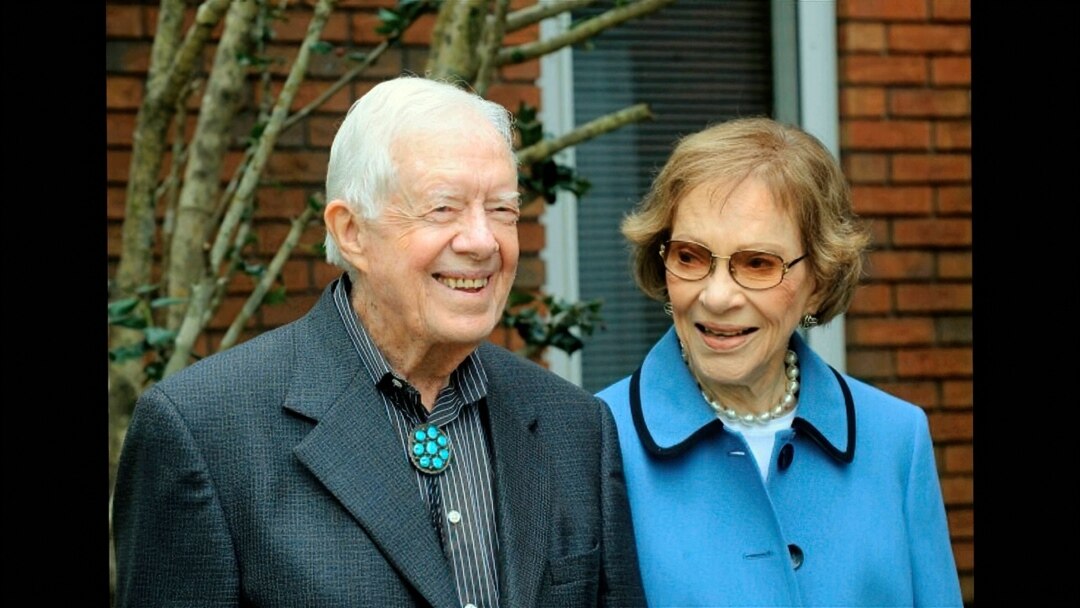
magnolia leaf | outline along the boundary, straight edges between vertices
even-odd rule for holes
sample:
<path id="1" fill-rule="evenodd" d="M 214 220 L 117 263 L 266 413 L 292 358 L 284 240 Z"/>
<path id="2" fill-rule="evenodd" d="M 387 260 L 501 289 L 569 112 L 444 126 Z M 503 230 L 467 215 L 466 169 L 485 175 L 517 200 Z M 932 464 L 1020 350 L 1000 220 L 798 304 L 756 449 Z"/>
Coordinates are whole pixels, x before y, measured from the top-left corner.
<path id="1" fill-rule="evenodd" d="M 176 332 L 165 328 L 154 326 L 146 327 L 145 334 L 147 344 L 154 347 L 166 346 L 172 343 L 176 336 Z"/>
<path id="2" fill-rule="evenodd" d="M 286 299 L 286 290 L 284 286 L 280 286 L 273 289 L 269 290 L 264 298 L 263 303 L 270 305 L 282 304 Z"/>
<path id="3" fill-rule="evenodd" d="M 152 300 L 150 304 L 151 308 L 159 308 L 176 304 L 186 303 L 189 299 L 180 297 L 163 297 Z"/>
<path id="4" fill-rule="evenodd" d="M 140 343 L 118 347 L 109 351 L 108 354 L 109 360 L 118 363 L 141 357 L 146 350 L 146 344 L 141 342 Z"/>

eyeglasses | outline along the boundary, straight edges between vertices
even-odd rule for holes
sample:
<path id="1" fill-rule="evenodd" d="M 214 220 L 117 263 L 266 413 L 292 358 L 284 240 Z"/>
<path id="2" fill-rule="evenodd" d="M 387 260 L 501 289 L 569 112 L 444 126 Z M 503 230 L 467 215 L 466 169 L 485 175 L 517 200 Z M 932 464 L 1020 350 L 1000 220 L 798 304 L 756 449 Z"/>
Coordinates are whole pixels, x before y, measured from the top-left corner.
<path id="1" fill-rule="evenodd" d="M 716 265 L 716 260 L 728 260 L 727 267 L 731 277 L 738 285 L 751 290 L 765 290 L 779 285 L 789 270 L 799 262 L 806 258 L 806 254 L 786 263 L 780 256 L 767 252 L 752 250 L 737 251 L 728 256 L 718 256 L 702 244 L 686 241 L 670 240 L 661 245 L 659 253 L 667 270 L 677 277 L 689 281 L 696 281 L 704 279 L 712 274 Z"/>

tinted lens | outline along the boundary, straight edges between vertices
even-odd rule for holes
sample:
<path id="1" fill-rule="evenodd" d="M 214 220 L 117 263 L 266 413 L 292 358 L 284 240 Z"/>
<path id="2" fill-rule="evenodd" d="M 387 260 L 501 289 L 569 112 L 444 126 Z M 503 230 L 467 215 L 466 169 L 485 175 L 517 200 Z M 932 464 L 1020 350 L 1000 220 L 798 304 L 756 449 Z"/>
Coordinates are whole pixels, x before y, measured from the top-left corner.
<path id="1" fill-rule="evenodd" d="M 738 251 L 732 255 L 730 263 L 731 270 L 737 282 L 745 287 L 752 288 L 768 288 L 776 285 L 783 279 L 783 261 L 780 257 L 770 253 L 755 251 Z"/>
<path id="2" fill-rule="evenodd" d="M 690 280 L 697 280 L 703 278 L 709 274 L 712 263 L 712 253 L 704 247 L 693 243 L 677 241 L 672 241 L 666 244 L 664 261 L 666 268 L 678 277 Z"/>

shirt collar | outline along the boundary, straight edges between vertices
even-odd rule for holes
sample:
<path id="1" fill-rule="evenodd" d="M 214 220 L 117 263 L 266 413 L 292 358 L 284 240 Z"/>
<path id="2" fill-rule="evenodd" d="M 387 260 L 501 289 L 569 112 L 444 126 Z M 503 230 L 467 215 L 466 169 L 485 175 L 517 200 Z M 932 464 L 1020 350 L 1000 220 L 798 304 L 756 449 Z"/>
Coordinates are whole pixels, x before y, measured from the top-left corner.
<path id="1" fill-rule="evenodd" d="M 395 372 L 384 355 L 375 343 L 352 307 L 350 297 L 352 286 L 348 274 L 342 274 L 331 287 L 335 305 L 372 384 L 384 392 L 392 388 L 399 389 L 409 386 L 407 380 Z M 465 403 L 472 403 L 485 397 L 487 393 L 487 376 L 480 362 L 478 353 L 475 349 L 451 374 L 449 387 L 460 393 Z"/>
<path id="2" fill-rule="evenodd" d="M 696 382 L 682 359 L 676 333 L 672 327 L 650 351 L 631 384 L 631 408 L 638 434 L 647 450 L 657 456 L 668 457 L 682 453 L 704 438 L 722 430 L 723 425 L 701 395 Z M 830 456 L 842 462 L 851 462 L 854 456 L 855 434 L 853 403 L 845 381 L 796 334 L 792 337 L 791 346 L 799 356 L 800 377 L 799 403 L 793 428 L 806 434 Z"/>

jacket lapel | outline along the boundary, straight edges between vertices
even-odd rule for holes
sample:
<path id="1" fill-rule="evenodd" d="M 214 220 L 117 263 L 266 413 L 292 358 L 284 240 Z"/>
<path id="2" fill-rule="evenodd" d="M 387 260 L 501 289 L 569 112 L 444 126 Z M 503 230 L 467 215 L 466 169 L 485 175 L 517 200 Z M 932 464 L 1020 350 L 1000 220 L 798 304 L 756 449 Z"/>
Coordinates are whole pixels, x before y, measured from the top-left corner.
<path id="1" fill-rule="evenodd" d="M 297 366 L 285 408 L 315 420 L 317 424 L 294 450 L 297 457 L 353 516 L 400 574 L 434 606 L 458 605 L 458 600 L 453 579 L 442 552 L 416 484 L 415 475 L 404 456 L 400 442 L 388 420 L 380 397 L 364 372 L 331 299 L 328 290 L 306 319 L 311 331 L 302 334 L 296 346 Z"/>
<path id="2" fill-rule="evenodd" d="M 552 501 L 549 476 L 544 474 L 545 454 L 536 435 L 538 419 L 520 387 L 514 387 L 512 379 L 501 376 L 499 365 L 491 365 L 493 359 L 503 355 L 481 347 L 489 382 L 486 408 L 493 452 L 500 546 L 500 604 L 507 606 L 537 606 L 541 578 L 545 572 Z"/>

